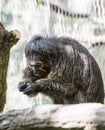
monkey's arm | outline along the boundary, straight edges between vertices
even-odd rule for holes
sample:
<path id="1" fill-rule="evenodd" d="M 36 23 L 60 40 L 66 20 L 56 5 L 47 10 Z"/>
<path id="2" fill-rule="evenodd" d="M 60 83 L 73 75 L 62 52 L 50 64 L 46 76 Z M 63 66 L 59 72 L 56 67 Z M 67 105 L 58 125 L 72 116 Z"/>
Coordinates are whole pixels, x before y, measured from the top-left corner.
<path id="1" fill-rule="evenodd" d="M 39 93 L 40 92 L 47 95 L 51 97 L 60 97 L 62 96 L 60 95 L 65 96 L 68 94 L 68 91 L 70 95 L 70 88 L 71 84 L 67 84 L 67 85 L 61 81 L 53 79 L 41 79 L 39 80 L 38 80 L 34 83 L 30 84 L 32 83 L 25 83 L 24 81 L 19 83 L 18 87 L 19 89 L 19 91 L 21 91 L 25 94 L 29 95 L 29 96 L 34 93 L 35 94 Z M 73 91 L 72 92 L 73 94 Z"/>

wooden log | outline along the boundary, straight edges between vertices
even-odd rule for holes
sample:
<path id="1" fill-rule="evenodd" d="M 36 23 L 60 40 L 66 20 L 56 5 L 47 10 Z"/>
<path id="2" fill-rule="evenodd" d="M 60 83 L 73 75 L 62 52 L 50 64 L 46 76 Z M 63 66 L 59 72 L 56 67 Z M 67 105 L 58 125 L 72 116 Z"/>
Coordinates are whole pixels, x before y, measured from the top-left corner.
<path id="1" fill-rule="evenodd" d="M 5 113 L 1 113 L 0 116 L 0 130 L 62 130 L 66 129 L 71 130 L 104 130 L 105 128 L 105 106 L 101 104 L 95 103 L 85 103 L 87 104 L 68 105 L 44 105 L 36 107 L 26 109 L 22 110 L 12 110 Z"/>
<path id="2" fill-rule="evenodd" d="M 20 32 L 17 30 L 10 31 L 10 32 L 6 30 L 2 24 L 0 22 L 0 112 L 3 111 L 4 106 L 6 101 L 6 93 L 7 85 L 6 81 L 7 73 L 9 58 L 10 51 L 11 47 L 17 43 L 20 38 Z"/>

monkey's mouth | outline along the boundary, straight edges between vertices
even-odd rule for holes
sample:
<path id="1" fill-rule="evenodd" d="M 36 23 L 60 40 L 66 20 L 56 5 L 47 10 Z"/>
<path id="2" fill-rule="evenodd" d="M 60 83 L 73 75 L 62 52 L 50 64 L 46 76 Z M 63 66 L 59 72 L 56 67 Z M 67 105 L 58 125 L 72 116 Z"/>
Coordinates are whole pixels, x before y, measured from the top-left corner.
<path id="1" fill-rule="evenodd" d="M 34 73 L 33 74 L 32 82 L 34 82 L 39 79 L 46 78 L 48 76 L 48 72 L 44 69 L 40 69 L 38 70 Z"/>
<path id="2" fill-rule="evenodd" d="M 32 82 L 36 82 L 35 81 L 42 78 L 40 74 L 36 73 L 38 74 L 35 73 L 34 75 L 33 73 Z"/>
<path id="3" fill-rule="evenodd" d="M 39 79 L 41 76 L 39 73 L 36 73 L 33 75 Z"/>

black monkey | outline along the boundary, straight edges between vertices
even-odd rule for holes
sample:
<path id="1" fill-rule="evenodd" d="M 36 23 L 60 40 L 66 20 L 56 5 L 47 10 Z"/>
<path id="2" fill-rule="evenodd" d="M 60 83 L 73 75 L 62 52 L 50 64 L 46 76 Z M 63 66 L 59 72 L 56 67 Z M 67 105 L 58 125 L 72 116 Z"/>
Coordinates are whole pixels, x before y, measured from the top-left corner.
<path id="1" fill-rule="evenodd" d="M 95 60 L 85 47 L 76 41 L 67 37 L 49 37 L 44 38 L 40 36 L 34 36 L 27 44 L 25 49 L 25 53 L 27 61 L 27 66 L 25 70 L 24 71 L 24 78 L 25 80 L 19 83 L 18 87 L 20 92 L 21 91 L 29 96 L 34 96 L 38 93 L 42 93 L 51 97 L 54 103 L 57 104 L 71 104 L 78 103 L 93 102 L 97 102 L 104 103 L 104 87 L 102 78 L 100 70 Z"/>

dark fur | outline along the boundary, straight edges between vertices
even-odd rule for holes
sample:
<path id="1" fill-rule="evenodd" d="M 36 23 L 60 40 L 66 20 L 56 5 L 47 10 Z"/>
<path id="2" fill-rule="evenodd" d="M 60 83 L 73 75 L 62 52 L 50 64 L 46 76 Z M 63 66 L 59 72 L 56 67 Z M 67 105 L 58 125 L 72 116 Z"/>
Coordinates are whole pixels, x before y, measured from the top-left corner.
<path id="1" fill-rule="evenodd" d="M 97 102 L 104 103 L 104 88 L 101 73 L 99 68 L 96 62 L 87 49 L 80 44 L 76 41 L 67 37 L 63 37 L 57 38 L 58 37 L 45 38 L 38 36 L 34 36 L 28 43 L 26 46 L 25 52 L 27 60 L 28 65 L 31 61 L 31 57 L 35 56 L 35 61 L 37 60 L 36 59 L 43 62 L 43 67 L 44 68 L 39 69 L 40 75 L 39 77 L 35 76 L 32 71 L 32 70 L 26 68 L 24 73 L 26 81 L 20 82 L 18 86 L 20 91 L 23 91 L 24 94 L 31 95 L 35 95 L 40 92 L 47 95 L 53 99 L 54 103 L 63 104 L 77 103 L 92 102 Z M 45 72 L 41 71 L 41 69 Z"/>

